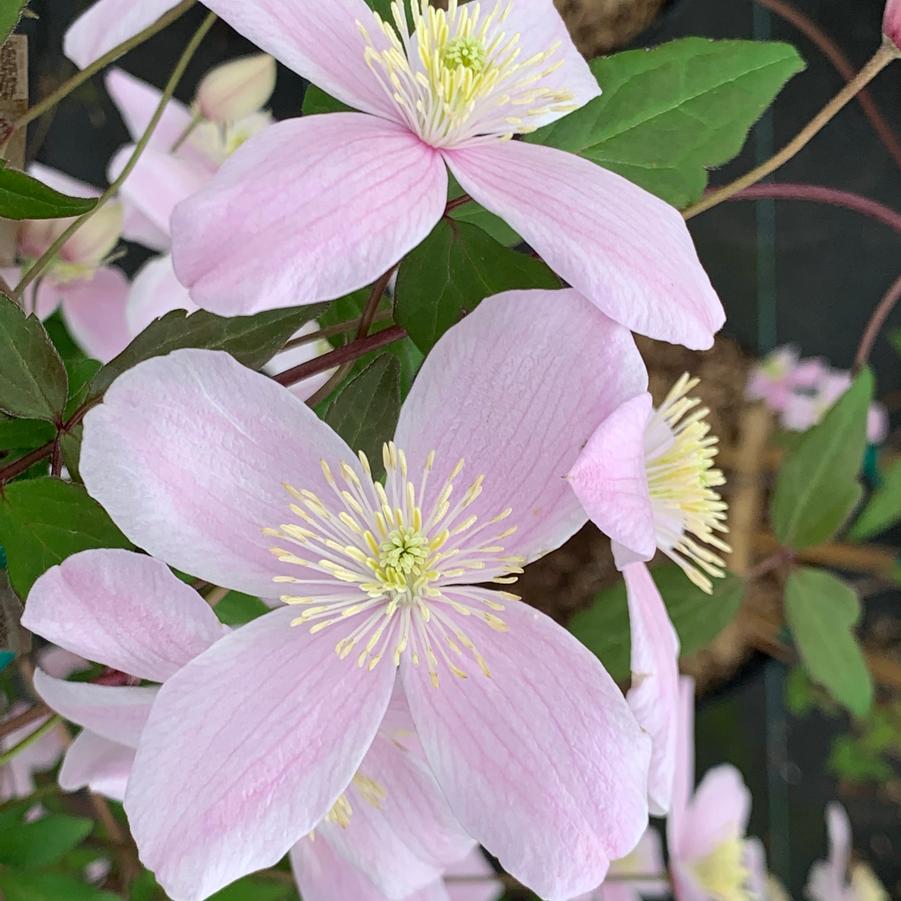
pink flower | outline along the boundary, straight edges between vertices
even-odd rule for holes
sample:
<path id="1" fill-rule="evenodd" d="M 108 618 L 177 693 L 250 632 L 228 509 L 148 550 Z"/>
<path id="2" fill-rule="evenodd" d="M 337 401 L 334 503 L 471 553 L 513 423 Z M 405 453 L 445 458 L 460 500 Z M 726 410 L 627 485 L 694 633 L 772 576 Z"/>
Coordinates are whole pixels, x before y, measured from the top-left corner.
<path id="1" fill-rule="evenodd" d="M 889 901 L 889 894 L 866 863 L 851 863 L 851 827 L 846 811 L 838 802 L 828 805 L 826 816 L 830 847 L 829 860 L 816 862 L 811 869 L 806 888 L 806 894 L 810 901 Z"/>
<path id="2" fill-rule="evenodd" d="M 773 412 L 782 413 L 796 392 L 815 388 L 829 371 L 824 361 L 818 358 L 801 360 L 797 348 L 789 345 L 776 349 L 752 369 L 747 388 L 747 397 L 751 400 L 763 400 Z"/>
<path id="3" fill-rule="evenodd" d="M 510 292 L 487 300 L 442 339 L 427 359 L 404 405 L 392 444 L 385 446 L 386 485 L 373 481 L 370 466 L 292 394 L 219 352 L 182 351 L 141 364 L 120 378 L 86 419 L 81 472 L 90 491 L 137 545 L 177 568 L 220 585 L 267 597 L 281 595 L 287 605 L 224 638 L 170 679 L 160 692 L 142 739 L 125 803 L 143 859 L 178 901 L 203 897 L 245 873 L 272 864 L 321 821 L 352 780 L 377 733 L 396 685 L 401 685 L 428 763 L 461 825 L 515 876 L 549 898 L 567 898 L 600 884 L 610 861 L 631 851 L 646 827 L 648 744 L 617 687 L 594 656 L 559 626 L 504 591 L 475 587 L 488 581 L 506 585 L 524 564 L 561 545 L 586 519 L 564 477 L 597 423 L 646 386 L 646 373 L 631 336 L 573 291 Z"/>
<path id="4" fill-rule="evenodd" d="M 636 847 L 629 855 L 612 863 L 610 869 L 607 881 L 594 891 L 581 896 L 573 901 L 641 901 L 646 898 L 657 898 L 666 897 L 669 893 L 668 881 L 665 876 L 665 867 L 660 836 L 657 830 L 649 827 Z M 637 879 L 641 876 L 652 877 L 645 879 Z"/>
<path id="5" fill-rule="evenodd" d="M 730 765 L 722 765 L 708 771 L 692 795 L 694 780 L 694 683 L 689 677 L 683 677 L 680 684 L 680 713 L 677 769 L 673 803 L 667 825 L 667 834 L 671 876 L 674 883 L 674 894 L 682 901 L 707 901 L 711 898 L 746 898 L 752 878 L 750 862 L 758 849 L 745 839 L 752 798 L 738 770 Z"/>
<path id="6" fill-rule="evenodd" d="M 67 241 L 43 277 L 35 282 L 24 297 L 25 310 L 45 319 L 60 307 L 70 331 L 77 342 L 89 355 L 106 362 L 121 349 L 124 332 L 124 307 L 128 289 L 128 279 L 118 268 L 107 265 L 105 261 L 117 244 L 122 232 L 122 206 L 114 202 L 107 204 Z M 71 219 L 24 221 L 19 231 L 17 254 L 23 266 L 3 270 L 1 274 L 8 284 L 15 286 L 25 268 L 44 253 L 71 223 Z M 100 196 L 98 190 L 40 164 L 31 164 L 30 174 L 57 190 L 72 196 L 91 197 Z"/>
<path id="7" fill-rule="evenodd" d="M 197 89 L 196 102 L 198 112 L 210 122 L 225 125 L 239 121 L 258 112 L 268 103 L 276 84 L 276 64 L 273 58 L 265 54 L 256 54 L 236 59 L 215 68 L 204 77 Z"/>
<path id="8" fill-rule="evenodd" d="M 116 549 L 81 552 L 50 570 L 36 582 L 28 599 L 27 627 L 49 639 L 59 641 L 128 675 L 163 683 L 227 632 L 201 597 L 153 558 Z M 358 772 L 315 830 L 317 845 L 328 844 L 335 856 L 358 868 L 358 878 L 398 899 L 436 880 L 448 864 L 461 860 L 474 845 L 451 815 L 426 764 L 403 698 L 395 697 Z M 116 800 L 123 800 L 136 753 L 158 686 L 136 687 L 129 677 L 117 686 L 67 682 L 38 669 L 34 686 L 48 705 L 84 729 L 67 752 L 60 774 L 60 785 L 70 792 L 86 786 Z M 311 838 L 302 838 L 299 846 L 313 842 Z"/>
<path id="9" fill-rule="evenodd" d="M 612 539 L 615 559 L 626 579 L 632 635 L 632 688 L 627 699 L 640 723 L 653 739 L 653 752 L 649 786 L 651 811 L 662 815 L 669 809 L 674 780 L 678 710 L 678 668 L 679 642 L 662 599 L 646 567 L 658 549 L 682 567 L 692 582 L 710 593 L 713 577 L 723 576 L 725 563 L 717 553 L 730 550 L 719 536 L 725 532 L 726 505 L 715 489 L 725 481 L 714 465 L 716 438 L 710 438 L 705 409 L 699 409 L 699 401 L 688 396 L 697 383 L 684 375 L 656 412 L 649 393 L 628 400 L 597 428 L 567 477 L 591 520 Z"/>
<path id="10" fill-rule="evenodd" d="M 897 48 L 901 48 L 901 0 L 888 0 L 885 10 L 883 24 L 883 32 L 886 38 Z"/>
<path id="11" fill-rule="evenodd" d="M 336 298 L 372 282 L 422 241 L 446 211 L 449 168 L 468 195 L 507 221 L 564 279 L 608 315 L 637 332 L 698 348 L 709 347 L 724 321 L 724 310 L 699 262 L 684 221 L 676 210 L 619 176 L 577 156 L 540 145 L 508 139 L 554 121 L 599 95 L 597 81 L 575 48 L 551 0 L 492 0 L 434 9 L 424 0 L 410 2 L 411 33 L 403 0 L 393 3 L 393 24 L 383 22 L 360 0 L 275 0 L 259 6 L 242 0 L 211 0 L 205 5 L 285 65 L 359 111 L 284 121 L 247 142 L 204 189 L 177 208 L 172 222 L 175 269 L 198 305 L 229 316 Z"/>

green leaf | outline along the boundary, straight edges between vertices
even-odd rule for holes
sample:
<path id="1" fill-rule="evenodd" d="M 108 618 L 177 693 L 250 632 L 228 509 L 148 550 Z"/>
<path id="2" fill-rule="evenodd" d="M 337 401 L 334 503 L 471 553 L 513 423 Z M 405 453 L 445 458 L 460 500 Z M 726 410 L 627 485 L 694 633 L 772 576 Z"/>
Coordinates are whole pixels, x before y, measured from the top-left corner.
<path id="1" fill-rule="evenodd" d="M 55 421 L 63 409 L 67 399 L 68 383 L 64 365 L 40 321 L 34 315 L 28 315 L 12 300 L 0 294 L 0 411 L 19 418 Z"/>
<path id="2" fill-rule="evenodd" d="M 3 163 L 0 167 L 0 218 L 16 220 L 37 219 L 54 219 L 76 217 L 92 210 L 97 205 L 97 198 L 70 197 L 44 184 L 32 176 L 18 170 L 7 168 Z"/>
<path id="3" fill-rule="evenodd" d="M 46 443 L 53 439 L 56 433 L 56 429 L 51 423 L 44 420 L 28 419 L 15 419 L 0 413 L 0 451 L 15 450 L 30 450 Z"/>
<path id="4" fill-rule="evenodd" d="M 827 413 L 822 422 L 805 433 L 799 443 L 788 454 L 779 473 L 770 510 L 771 519 L 776 536 L 784 547 L 802 549 L 821 544 L 835 535 L 848 518 L 862 496 L 862 489 L 858 480 L 867 444 L 867 419 L 874 388 L 872 373 L 867 369 L 859 375 L 850 388 Z"/>
<path id="5" fill-rule="evenodd" d="M 307 86 L 303 97 L 302 108 L 302 115 L 307 116 L 352 111 L 350 107 L 330 95 L 312 83 Z"/>
<path id="6" fill-rule="evenodd" d="M 788 44 L 750 41 L 714 41 L 698 38 L 684 38 L 653 48 L 625 52 L 594 60 L 590 65 L 604 93 L 579 110 L 529 136 L 527 140 L 574 152 L 623 176 L 681 209 L 700 198 L 707 184 L 708 169 L 722 165 L 738 154 L 752 125 L 758 120 L 787 81 L 805 67 L 797 51 Z"/>
<path id="7" fill-rule="evenodd" d="M 894 768 L 883 755 L 866 747 L 856 736 L 844 735 L 836 738 L 833 742 L 827 763 L 828 769 L 842 780 L 861 783 L 868 782 L 886 783 L 894 777 Z"/>
<path id="8" fill-rule="evenodd" d="M 682 656 L 688 656 L 710 643 L 735 617 L 741 605 L 745 588 L 743 580 L 731 574 L 715 582 L 713 595 L 707 595 L 690 582 L 676 565 L 665 565 L 652 569 L 652 575 L 665 603 L 672 621 L 680 638 Z M 625 583 L 621 579 L 617 584 L 599 593 L 590 607 L 578 612 L 569 623 L 569 631 L 598 656 L 615 679 L 624 681 L 630 674 L 630 630 Z"/>
<path id="9" fill-rule="evenodd" d="M 267 363 L 301 327 L 326 309 L 325 305 L 309 305 L 301 307 L 263 312 L 252 316 L 225 318 L 203 311 L 188 314 L 183 310 L 172 311 L 149 325 L 122 353 L 101 369 L 91 383 L 90 396 L 100 396 L 117 377 L 140 362 L 184 348 L 200 348 L 226 351 L 250 369 L 258 369 Z"/>
<path id="10" fill-rule="evenodd" d="M 833 697 L 857 716 L 863 716 L 869 711 L 873 700 L 873 681 L 853 629 L 860 616 L 860 600 L 853 589 L 826 571 L 798 567 L 791 573 L 787 584 L 785 602 L 786 616 L 803 664 L 812 678 L 828 690 Z"/>
<path id="11" fill-rule="evenodd" d="M 484 298 L 507 290 L 537 288 L 560 288 L 560 282 L 545 264 L 529 256 L 509 249 L 495 241 L 478 227 L 463 223 L 452 223 L 443 218 L 424 242 L 403 260 L 398 275 L 395 310 L 398 323 L 403 326 L 420 349 L 426 354 L 447 330 L 476 308 Z"/>
<path id="12" fill-rule="evenodd" d="M 452 209 L 449 216 L 456 221 L 469 223 L 477 226 L 487 233 L 498 242 L 507 247 L 514 247 L 524 242 L 521 236 L 516 232 L 501 218 L 489 212 L 484 207 L 472 201 Z M 465 193 L 450 171 L 448 197 L 449 201 L 457 199 Z"/>
<path id="13" fill-rule="evenodd" d="M 850 537 L 856 541 L 864 541 L 885 531 L 901 521 L 901 461 L 896 461 L 886 472 L 882 482 L 873 493 L 850 532 Z"/>
<path id="14" fill-rule="evenodd" d="M 221 890 L 210 897 L 209 901 L 292 901 L 297 898 L 297 891 L 294 886 L 286 882 L 267 880 L 257 877 L 247 877 Z"/>
<path id="15" fill-rule="evenodd" d="M 55 873 L 35 873 L 18 870 L 0 870 L 0 890 L 5 901 L 117 901 L 122 901 L 117 895 L 97 889 L 73 877 Z"/>
<path id="16" fill-rule="evenodd" d="M 329 408 L 325 420 L 347 443 L 352 450 L 366 452 L 376 478 L 382 471 L 382 445 L 393 437 L 401 408 L 400 369 L 398 361 L 389 354 L 381 354 L 358 375 L 344 385 Z"/>
<path id="17" fill-rule="evenodd" d="M 0 864 L 26 868 L 44 867 L 56 863 L 68 852 L 79 845 L 93 830 L 93 820 L 62 815 L 48 815 L 30 823 L 19 824 L 15 828 L 0 831 Z"/>
<path id="18" fill-rule="evenodd" d="M 74 553 L 91 548 L 131 548 L 130 544 L 98 503 L 89 496 L 81 486 L 46 477 L 10 483 L 0 498 L 0 543 L 6 548 L 10 581 L 19 597 L 24 598 L 35 580 L 48 569 Z"/>
<path id="19" fill-rule="evenodd" d="M 0 0 L 0 44 L 4 43 L 17 26 L 24 9 L 30 0 Z"/>
<path id="20" fill-rule="evenodd" d="M 214 611 L 221 622 L 230 626 L 236 626 L 243 625 L 271 611 L 269 607 L 259 598 L 232 591 L 227 594 L 214 606 Z"/>

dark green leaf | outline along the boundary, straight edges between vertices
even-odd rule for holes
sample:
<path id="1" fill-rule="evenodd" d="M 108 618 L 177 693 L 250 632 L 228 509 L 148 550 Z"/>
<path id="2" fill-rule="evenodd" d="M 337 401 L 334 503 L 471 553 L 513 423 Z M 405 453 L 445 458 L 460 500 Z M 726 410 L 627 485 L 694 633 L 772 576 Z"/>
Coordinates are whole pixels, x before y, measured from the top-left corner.
<path id="1" fill-rule="evenodd" d="M 0 890 L 5 901 L 122 901 L 117 895 L 97 889 L 73 877 L 55 873 L 30 872 L 19 870 L 0 870 Z"/>
<path id="2" fill-rule="evenodd" d="M 722 165 L 738 154 L 750 129 L 774 99 L 785 83 L 805 66 L 797 51 L 788 44 L 753 41 L 714 41 L 698 38 L 683 38 L 654 48 L 623 52 L 590 63 L 604 93 L 579 110 L 531 135 L 526 139 L 576 153 L 622 175 L 681 209 L 698 199 L 707 185 L 707 169 Z"/>
<path id="3" fill-rule="evenodd" d="M 798 567 L 791 574 L 787 584 L 785 602 L 786 616 L 803 664 L 812 678 L 826 688 L 835 699 L 856 715 L 863 716 L 869 711 L 873 700 L 873 682 L 861 649 L 853 630 L 860 616 L 860 600 L 852 588 L 826 571 Z"/>
<path id="4" fill-rule="evenodd" d="M 53 439 L 56 433 L 55 427 L 49 422 L 44 420 L 24 419 L 16 419 L 0 414 L 0 451 L 13 450 L 30 450 L 46 443 Z"/>
<path id="5" fill-rule="evenodd" d="M 0 44 L 3 44 L 16 27 L 24 9 L 30 0 L 0 0 Z"/>
<path id="6" fill-rule="evenodd" d="M 76 217 L 92 210 L 97 205 L 97 198 L 72 197 L 59 192 L 26 173 L 3 166 L 0 170 L 0 218 L 17 220 L 36 219 L 54 219 Z"/>
<path id="7" fill-rule="evenodd" d="M 297 891 L 291 883 L 263 879 L 258 877 L 247 877 L 225 888 L 210 897 L 209 901 L 292 901 L 297 898 Z"/>
<path id="8" fill-rule="evenodd" d="M 864 541 L 885 531 L 901 521 L 901 461 L 896 461 L 887 471 L 881 484 L 873 493 L 850 532 L 850 537 L 857 541 Z"/>
<path id="9" fill-rule="evenodd" d="M 40 321 L 34 315 L 28 315 L 12 300 L 0 294 L 0 411 L 21 418 L 54 421 L 62 411 L 67 399 L 68 382 L 64 365 Z"/>
<path id="10" fill-rule="evenodd" d="M 560 282 L 549 268 L 539 260 L 504 247 L 476 226 L 442 220 L 423 243 L 405 258 L 399 269 L 395 309 L 398 323 L 403 326 L 420 349 L 426 354 L 442 335 L 488 296 L 512 289 L 559 288 Z"/>
<path id="11" fill-rule="evenodd" d="M 258 369 L 268 362 L 301 327 L 325 310 L 325 305 L 310 305 L 302 307 L 269 311 L 250 316 L 225 318 L 203 311 L 187 314 L 182 310 L 173 311 L 152 323 L 117 357 L 101 369 L 91 384 L 90 396 L 100 396 L 117 377 L 140 362 L 184 348 L 201 348 L 226 351 L 247 367 Z"/>
<path id="12" fill-rule="evenodd" d="M 680 638 L 682 656 L 688 656 L 710 643 L 736 616 L 744 595 L 744 581 L 730 573 L 725 579 L 715 581 L 713 595 L 707 595 L 691 583 L 676 565 L 664 565 L 653 569 L 652 574 Z M 613 677 L 619 680 L 628 678 L 630 667 L 630 631 L 625 584 L 621 579 L 616 585 L 599 593 L 592 605 L 574 616 L 569 625 L 570 631 L 600 658 Z"/>
<path id="13" fill-rule="evenodd" d="M 352 450 L 365 452 L 377 477 L 382 471 L 382 444 L 391 439 L 399 416 L 401 403 L 400 386 L 400 367 L 397 359 L 387 354 L 382 354 L 342 388 L 329 408 L 325 420 L 347 443 Z"/>
<path id="14" fill-rule="evenodd" d="M 311 83 L 307 87 L 303 97 L 302 110 L 302 115 L 306 116 L 351 111 L 351 108 L 331 96 L 315 85 Z"/>
<path id="15" fill-rule="evenodd" d="M 450 213 L 451 218 L 457 221 L 470 223 L 477 226 L 487 233 L 498 242 L 508 247 L 513 247 L 524 242 L 521 236 L 516 232 L 501 218 L 489 212 L 484 207 L 472 201 L 452 209 Z M 464 192 L 450 171 L 448 199 L 453 200 L 462 196 Z"/>
<path id="16" fill-rule="evenodd" d="M 70 477 L 73 481 L 80 482 L 80 455 L 83 436 L 83 425 L 80 423 L 64 433 L 60 441 L 60 449 L 63 461 Z"/>
<path id="17" fill-rule="evenodd" d="M 91 383 L 102 368 L 102 364 L 98 361 L 86 358 L 71 358 L 65 361 L 65 365 L 68 376 L 69 386 L 69 398 L 64 413 L 64 419 L 70 418 L 75 412 L 87 399 Z"/>
<path id="18" fill-rule="evenodd" d="M 243 625 L 269 612 L 271 608 L 258 598 L 232 591 L 227 594 L 214 607 L 215 612 L 220 621 L 226 625 L 233 626 Z"/>
<path id="19" fill-rule="evenodd" d="M 10 581 L 17 594 L 24 599 L 35 580 L 48 569 L 74 553 L 91 548 L 127 548 L 132 547 L 100 505 L 89 496 L 82 487 L 53 478 L 38 478 L 25 481 L 16 481 L 7 485 L 0 501 L 0 542 L 6 548 Z"/>
<path id="20" fill-rule="evenodd" d="M 14 828 L 0 831 L 0 864 L 31 869 L 51 865 L 59 861 L 66 853 L 79 845 L 93 831 L 93 822 L 89 819 L 79 818 L 63 815 L 48 815 L 30 823 L 20 824 Z"/>
<path id="21" fill-rule="evenodd" d="M 872 374 L 868 370 L 861 373 L 850 388 L 825 416 L 822 422 L 807 432 L 795 448 L 789 452 L 779 473 L 770 511 L 774 530 L 783 547 L 802 549 L 818 545 L 832 538 L 848 518 L 863 494 L 858 480 L 867 444 L 867 418 L 874 390 Z"/>

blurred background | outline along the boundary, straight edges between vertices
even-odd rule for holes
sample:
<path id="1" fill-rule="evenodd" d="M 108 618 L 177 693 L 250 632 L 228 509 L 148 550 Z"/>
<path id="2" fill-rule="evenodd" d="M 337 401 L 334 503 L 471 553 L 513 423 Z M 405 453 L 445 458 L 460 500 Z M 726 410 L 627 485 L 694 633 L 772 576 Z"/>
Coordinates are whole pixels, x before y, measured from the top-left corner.
<path id="1" fill-rule="evenodd" d="M 901 853 L 899 756 L 901 628 L 897 614 L 901 596 L 882 580 L 849 573 L 865 597 L 864 642 L 885 666 L 879 679 L 880 721 L 852 727 L 846 714 L 826 703 L 789 661 L 766 654 L 742 616 L 719 641 L 721 648 L 690 663 L 703 689 L 698 720 L 698 772 L 727 760 L 742 770 L 755 796 L 751 832 L 765 839 L 772 871 L 800 898 L 811 862 L 826 855 L 824 812 L 827 802 L 839 797 L 849 810 L 857 846 L 894 897 L 901 897 Z M 740 442 L 743 386 L 750 361 L 780 344 L 795 343 L 805 356 L 824 356 L 836 367 L 847 369 L 872 309 L 898 275 L 901 236 L 886 226 L 846 210 L 796 201 L 726 202 L 691 222 L 701 256 L 730 314 L 724 341 L 701 365 L 724 435 Z M 720 185 L 772 155 L 842 87 L 842 78 L 817 47 L 762 0 L 556 0 L 581 48 L 589 55 L 651 45 L 687 35 L 791 41 L 801 51 L 809 68 L 789 83 L 770 114 L 755 128 L 741 157 L 710 179 Z M 901 211 L 900 168 L 877 138 L 856 102 L 852 104 L 807 148 L 777 174 L 776 181 L 812 183 L 857 192 Z M 29 131 L 28 156 L 92 184 L 104 185 L 107 162 L 128 136 L 99 79 L 95 78 Z M 591 598 L 610 575 L 606 550 L 593 534 L 583 534 L 525 580 L 526 599 L 565 618 Z M 878 44 L 884 0 L 794 0 L 794 7 L 812 20 L 841 47 L 856 69 L 868 59 Z M 86 3 L 79 0 L 32 0 L 38 19 L 22 25 L 30 41 L 31 97 L 45 96 L 73 70 L 60 50 L 63 31 Z M 122 67 L 159 87 L 203 15 L 198 8 L 124 59 Z M 215 64 L 251 50 L 244 41 L 219 22 L 194 59 L 177 95 L 188 102 L 200 77 Z M 872 355 L 881 396 L 894 415 L 901 404 L 901 359 L 885 336 L 901 325 L 899 310 Z M 901 134 L 901 67 L 895 66 L 877 80 L 870 93 L 896 132 Z M 299 114 L 305 84 L 282 69 L 272 107 L 277 119 Z M 651 363 L 677 372 L 686 359 L 661 348 L 649 351 Z M 131 272 L 143 261 L 145 251 L 131 246 L 122 265 Z M 745 605 L 768 604 L 764 585 L 746 598 Z"/>

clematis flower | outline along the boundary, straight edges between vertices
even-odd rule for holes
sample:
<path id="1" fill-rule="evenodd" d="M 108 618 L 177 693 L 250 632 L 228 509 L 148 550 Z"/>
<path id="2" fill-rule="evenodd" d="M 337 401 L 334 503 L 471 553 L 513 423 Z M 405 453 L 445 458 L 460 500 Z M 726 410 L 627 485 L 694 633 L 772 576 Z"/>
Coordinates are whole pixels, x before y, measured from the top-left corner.
<path id="1" fill-rule="evenodd" d="M 210 122 L 228 126 L 258 112 L 268 103 L 276 84 L 276 64 L 274 59 L 266 54 L 257 54 L 233 60 L 215 68 L 203 78 L 196 92 L 196 102 L 197 112 Z"/>
<path id="2" fill-rule="evenodd" d="M 60 307 L 73 338 L 89 355 L 105 362 L 119 351 L 124 331 L 124 308 L 129 286 L 126 276 L 117 268 L 105 263 L 121 237 L 123 213 L 121 205 L 111 201 L 100 210 L 66 242 L 44 276 L 32 285 L 23 299 L 26 310 L 44 320 Z M 72 219 L 26 220 L 19 229 L 17 251 L 21 266 L 3 269 L 0 273 L 9 285 L 15 286 L 25 269 L 45 252 L 71 223 Z M 100 191 L 36 162 L 29 167 L 30 174 L 56 190 L 76 197 L 97 197 Z"/>
<path id="3" fill-rule="evenodd" d="M 822 359 L 816 358 L 801 360 L 799 350 L 790 344 L 776 349 L 752 369 L 746 391 L 747 399 L 764 401 L 770 410 L 781 414 L 796 393 L 815 388 L 828 371 L 828 367 Z"/>
<path id="4" fill-rule="evenodd" d="M 646 386 L 646 373 L 631 336 L 573 291 L 508 293 L 488 299 L 435 345 L 403 406 L 394 440 L 384 450 L 385 482 L 295 396 L 219 352 L 183 351 L 142 363 L 121 377 L 86 419 L 81 471 L 88 489 L 136 544 L 175 567 L 220 585 L 266 597 L 281 596 L 285 605 L 221 640 L 178 672 L 161 689 L 144 732 L 124 803 L 143 859 L 176 901 L 204 897 L 247 872 L 270 865 L 319 823 L 351 782 L 377 733 L 397 685 L 402 689 L 429 766 L 461 826 L 519 879 L 550 900 L 569 898 L 600 884 L 610 862 L 633 849 L 646 825 L 649 745 L 619 690 L 595 657 L 550 619 L 505 592 L 522 565 L 560 546 L 586 519 L 564 478 L 595 425 Z"/>
<path id="5" fill-rule="evenodd" d="M 670 891 L 666 875 L 660 836 L 657 830 L 649 827 L 636 847 L 629 855 L 612 863 L 607 881 L 594 891 L 581 896 L 573 901 L 642 901 L 642 899 L 667 897 Z M 637 877 L 651 877 L 643 880 Z"/>
<path id="6" fill-rule="evenodd" d="M 680 721 L 676 781 L 671 812 L 667 824 L 667 836 L 674 895 L 682 901 L 708 901 L 712 898 L 750 899 L 751 863 L 757 850 L 752 841 L 745 838 L 752 798 L 738 770 L 730 765 L 722 765 L 708 771 L 692 795 L 694 780 L 694 681 L 684 676 L 680 683 Z"/>
<path id="7" fill-rule="evenodd" d="M 159 687 L 137 687 L 138 676 L 162 683 L 227 633 L 201 596 L 174 576 L 164 564 L 147 556 L 117 549 L 80 552 L 44 574 L 35 584 L 27 600 L 27 628 L 51 640 L 64 642 L 85 655 L 114 667 L 118 684 L 72 683 L 38 669 L 34 687 L 49 706 L 84 729 L 66 753 L 59 777 L 61 787 L 70 792 L 86 786 L 121 802 L 134 762 L 136 748 Z M 437 880 L 446 867 L 463 859 L 474 845 L 450 813 L 425 762 L 403 698 L 395 697 L 357 774 L 314 832 L 317 847 L 325 844 L 380 897 L 403 898 Z M 313 843 L 313 833 L 300 844 Z"/>
<path id="8" fill-rule="evenodd" d="M 711 437 L 700 402 L 689 395 L 698 382 L 683 375 L 657 411 L 648 393 L 629 400 L 598 427 L 567 477 L 592 521 L 611 538 L 616 565 L 623 571 L 627 587 L 632 635 L 632 687 L 628 699 L 641 725 L 652 737 L 654 747 L 649 788 L 652 813 L 665 813 L 669 808 L 674 781 L 678 711 L 678 669 L 679 641 L 659 593 L 645 565 L 659 549 L 681 567 L 691 581 L 709 593 L 712 589 L 711 577 L 723 576 L 725 563 L 717 553 L 730 550 L 718 535 L 725 532 L 726 505 L 716 490 L 725 480 L 714 464 L 717 440 Z"/>
<path id="9" fill-rule="evenodd" d="M 361 0 L 273 0 L 261 6 L 241 0 L 210 0 L 205 5 L 283 64 L 358 110 L 285 121 L 254 137 L 229 159 L 208 186 L 177 207 L 173 219 L 173 249 L 176 271 L 198 305 L 227 316 L 336 298 L 367 285 L 416 247 L 440 220 L 447 203 L 448 167 L 469 196 L 507 221 L 557 273 L 607 315 L 637 332 L 696 348 L 709 348 L 725 314 L 700 263 L 683 219 L 676 210 L 621 177 L 573 154 L 511 139 L 556 120 L 600 95 L 598 83 L 575 47 L 551 0 L 492 0 L 434 8 L 425 0 L 393 1 L 391 22 L 385 22 Z"/>
<path id="10" fill-rule="evenodd" d="M 845 808 L 836 801 L 827 806 L 826 817 L 830 849 L 828 860 L 815 863 L 811 869 L 806 888 L 806 896 L 812 901 L 888 901 L 889 895 L 869 866 L 864 863 L 851 863 L 852 844 L 850 823 Z"/>
<path id="11" fill-rule="evenodd" d="M 893 44 L 896 49 L 901 48 L 901 0 L 888 0 L 885 10 L 883 24 L 883 32 L 885 37 Z"/>

